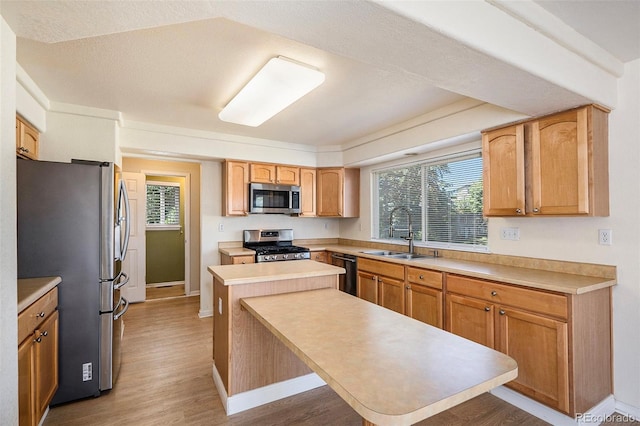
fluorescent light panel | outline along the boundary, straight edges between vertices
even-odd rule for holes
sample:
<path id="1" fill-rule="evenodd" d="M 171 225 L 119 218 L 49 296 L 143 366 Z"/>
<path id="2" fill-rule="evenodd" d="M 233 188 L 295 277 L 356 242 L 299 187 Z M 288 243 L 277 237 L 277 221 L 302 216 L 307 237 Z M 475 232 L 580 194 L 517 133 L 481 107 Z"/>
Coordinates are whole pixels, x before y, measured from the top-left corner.
<path id="1" fill-rule="evenodd" d="M 316 69 L 283 57 L 277 57 L 270 60 L 225 107 L 218 115 L 220 119 L 224 121 L 248 126 L 257 127 L 320 85 L 325 79 L 324 74 Z"/>

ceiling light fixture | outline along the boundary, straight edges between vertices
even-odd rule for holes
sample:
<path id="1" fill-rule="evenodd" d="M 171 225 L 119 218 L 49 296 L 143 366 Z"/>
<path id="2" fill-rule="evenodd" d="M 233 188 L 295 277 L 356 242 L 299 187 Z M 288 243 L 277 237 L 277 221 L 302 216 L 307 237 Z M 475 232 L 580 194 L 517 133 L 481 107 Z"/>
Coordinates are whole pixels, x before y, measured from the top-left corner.
<path id="1" fill-rule="evenodd" d="M 217 116 L 223 121 L 255 127 L 260 125 L 320 85 L 325 80 L 325 75 L 317 69 L 287 58 L 280 56 L 268 61 L 265 65 L 240 91 L 224 108 Z"/>

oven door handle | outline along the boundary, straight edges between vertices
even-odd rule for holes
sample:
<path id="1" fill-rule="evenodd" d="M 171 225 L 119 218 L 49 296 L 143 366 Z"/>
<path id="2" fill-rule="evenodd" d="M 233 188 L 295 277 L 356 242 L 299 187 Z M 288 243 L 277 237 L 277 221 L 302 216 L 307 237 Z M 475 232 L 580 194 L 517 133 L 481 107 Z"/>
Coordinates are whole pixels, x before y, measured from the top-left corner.
<path id="1" fill-rule="evenodd" d="M 339 259 L 345 261 L 352 262 L 350 263 L 354 263 L 357 261 L 354 259 L 348 258 L 336 255 L 337 254 L 331 254 L 332 258 Z"/>

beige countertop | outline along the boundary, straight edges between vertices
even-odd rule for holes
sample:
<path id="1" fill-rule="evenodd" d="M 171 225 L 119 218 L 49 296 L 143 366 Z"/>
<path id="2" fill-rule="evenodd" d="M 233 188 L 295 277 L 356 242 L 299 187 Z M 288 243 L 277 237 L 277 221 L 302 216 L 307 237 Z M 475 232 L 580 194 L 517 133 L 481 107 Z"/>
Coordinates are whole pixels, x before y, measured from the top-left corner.
<path id="1" fill-rule="evenodd" d="M 232 285 L 247 284 L 259 282 L 274 281 L 321 276 L 336 275 L 345 273 L 345 269 L 343 268 L 310 260 L 297 260 L 295 261 L 269 262 L 238 265 L 224 265 L 208 266 L 208 271 L 225 285 Z"/>
<path id="2" fill-rule="evenodd" d="M 376 250 L 371 248 L 340 245 L 306 245 L 311 250 L 325 250 L 355 255 L 371 259 L 402 264 L 472 277 L 491 280 L 569 294 L 580 294 L 616 285 L 616 279 L 594 276 L 555 272 L 544 270 L 497 264 L 471 261 L 444 257 L 435 258 L 429 257 L 412 260 L 392 259 L 380 256 L 364 254 L 363 251 Z"/>
<path id="3" fill-rule="evenodd" d="M 241 299 L 241 304 L 316 373 L 366 420 L 378 425 L 410 425 L 445 410 L 516 378 L 517 366 L 513 359 L 499 352 L 334 289 L 323 289 Z M 299 262 L 279 262 L 289 264 Z"/>
<path id="4" fill-rule="evenodd" d="M 48 292 L 50 290 L 56 286 L 62 281 L 60 277 L 40 277 L 38 278 L 34 278 L 18 279 L 17 285 L 18 295 L 18 314 Z"/>
<path id="5" fill-rule="evenodd" d="M 225 254 L 229 256 L 251 256 L 255 255 L 255 251 L 239 246 L 241 247 L 231 247 L 219 248 L 219 252 L 223 254 Z"/>

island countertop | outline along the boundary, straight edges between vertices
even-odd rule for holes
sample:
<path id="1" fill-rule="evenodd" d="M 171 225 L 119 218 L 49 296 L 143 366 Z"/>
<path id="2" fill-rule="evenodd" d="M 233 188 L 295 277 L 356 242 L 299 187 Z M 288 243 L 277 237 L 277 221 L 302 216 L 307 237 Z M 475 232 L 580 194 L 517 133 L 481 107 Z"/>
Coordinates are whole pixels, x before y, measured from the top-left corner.
<path id="1" fill-rule="evenodd" d="M 221 265 L 209 266 L 207 269 L 214 277 L 225 285 L 235 285 L 248 284 L 260 282 L 272 281 L 344 274 L 346 270 L 343 268 L 310 260 L 297 260 L 295 261 L 288 261 L 257 263 L 240 265 Z"/>
<path id="2" fill-rule="evenodd" d="M 50 290 L 61 282 L 61 278 L 56 276 L 57 277 L 44 277 L 32 278 L 18 279 L 17 289 L 18 297 L 18 313 L 22 312 L 22 311 L 45 294 Z"/>
<path id="3" fill-rule="evenodd" d="M 315 372 L 368 422 L 362 424 L 393 425 L 409 425 L 438 413 L 516 378 L 517 366 L 513 359 L 504 354 L 334 289 L 314 290 L 241 299 L 241 304 Z"/>

